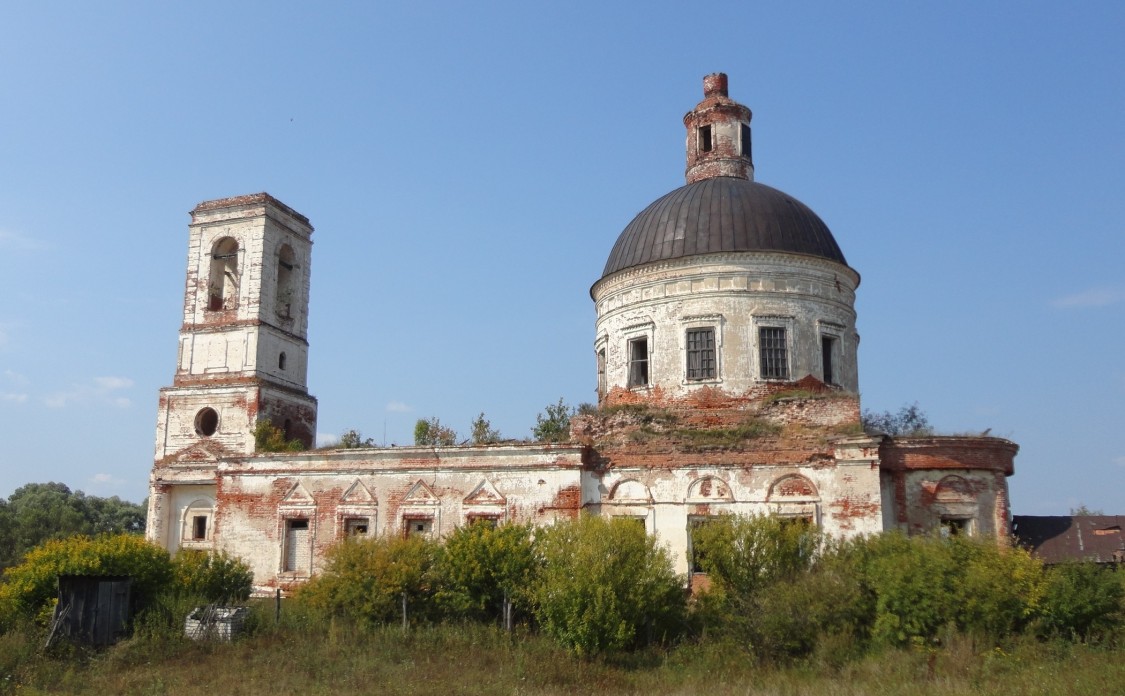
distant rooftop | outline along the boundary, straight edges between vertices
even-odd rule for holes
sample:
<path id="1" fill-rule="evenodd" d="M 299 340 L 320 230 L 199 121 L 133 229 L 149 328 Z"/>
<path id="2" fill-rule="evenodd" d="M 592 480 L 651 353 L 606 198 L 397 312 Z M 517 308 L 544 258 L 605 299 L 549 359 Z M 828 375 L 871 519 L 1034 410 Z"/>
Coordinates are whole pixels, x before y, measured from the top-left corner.
<path id="1" fill-rule="evenodd" d="M 1046 563 L 1051 564 L 1087 560 L 1102 563 L 1125 563 L 1125 534 L 1122 530 L 1125 516 L 1108 515 L 1054 516 L 1032 516 L 1014 515 L 1013 520 L 1013 532 L 1021 544 L 1030 549 Z"/>

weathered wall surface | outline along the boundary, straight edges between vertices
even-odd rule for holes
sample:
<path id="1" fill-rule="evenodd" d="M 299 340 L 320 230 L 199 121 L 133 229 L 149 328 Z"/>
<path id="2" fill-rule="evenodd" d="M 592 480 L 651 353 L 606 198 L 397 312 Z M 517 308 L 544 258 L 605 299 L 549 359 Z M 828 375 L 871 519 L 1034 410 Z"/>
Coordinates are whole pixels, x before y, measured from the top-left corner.
<path id="1" fill-rule="evenodd" d="M 542 524 L 576 516 L 584 504 L 581 447 L 524 445 L 483 447 L 346 450 L 227 459 L 214 468 L 164 467 L 159 485 L 166 487 L 161 498 L 168 529 L 163 536 L 175 550 L 177 520 L 184 519 L 186 506 L 200 495 L 199 485 L 174 483 L 179 477 L 187 481 L 213 473 L 215 509 L 214 534 L 209 544 L 241 557 L 252 565 L 258 590 L 291 586 L 320 570 L 326 550 L 350 532 L 371 535 L 399 535 L 418 533 L 437 538 L 476 518 Z"/>
<path id="2" fill-rule="evenodd" d="M 858 392 L 857 349 L 854 302 L 858 277 L 845 266 L 819 258 L 780 254 L 747 252 L 696 256 L 622 271 L 598 282 L 592 291 L 597 311 L 595 355 L 605 351 L 603 386 L 606 395 L 620 389 L 646 394 L 658 389 L 668 398 L 678 398 L 707 386 L 734 395 L 750 392 L 767 382 L 760 361 L 759 329 L 766 326 L 786 329 L 789 379 L 771 381 L 795 381 L 809 375 L 824 381 L 821 337 L 834 338 L 832 382 L 848 392 Z M 718 364 L 715 378 L 687 380 L 687 330 L 714 327 Z M 629 387 L 629 341 L 647 339 L 649 385 Z"/>
<path id="3" fill-rule="evenodd" d="M 889 438 L 880 448 L 884 478 L 883 489 L 890 496 L 887 511 L 888 528 L 897 528 L 909 534 L 923 533 L 951 525 L 959 527 L 972 534 L 1006 536 L 1010 535 L 1010 501 L 1006 477 L 1013 473 L 1018 445 L 1002 438 L 984 437 L 934 437 Z"/>

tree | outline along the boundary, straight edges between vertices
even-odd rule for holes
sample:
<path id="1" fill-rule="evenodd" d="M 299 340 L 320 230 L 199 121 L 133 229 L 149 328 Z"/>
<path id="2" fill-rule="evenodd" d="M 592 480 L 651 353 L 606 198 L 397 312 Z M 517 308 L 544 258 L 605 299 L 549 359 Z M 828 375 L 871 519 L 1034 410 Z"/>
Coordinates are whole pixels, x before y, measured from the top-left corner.
<path id="1" fill-rule="evenodd" d="M 338 443 L 336 445 L 337 448 L 345 449 L 360 448 L 377 447 L 376 443 L 370 438 L 363 438 L 360 432 L 356 429 L 350 429 L 343 432 Z"/>
<path id="2" fill-rule="evenodd" d="M 920 408 L 917 403 L 902 406 L 896 414 L 889 411 L 875 412 L 868 410 L 864 411 L 861 419 L 864 430 L 869 433 L 882 433 L 893 437 L 904 436 L 924 436 L 934 434 L 926 415 Z"/>
<path id="3" fill-rule="evenodd" d="M 300 451 L 305 448 L 300 439 L 289 439 L 283 429 L 273 425 L 270 419 L 265 418 L 258 421 L 255 425 L 253 433 L 255 438 L 255 450 L 261 452 L 273 452 Z"/>
<path id="4" fill-rule="evenodd" d="M 502 619 L 506 627 L 511 628 L 512 608 L 527 608 L 527 590 L 535 576 L 536 564 L 532 542 L 532 531 L 530 525 L 508 524 L 497 526 L 481 522 L 457 528 L 445 541 L 438 563 L 439 588 L 436 599 L 448 612 L 456 616 L 480 620 Z"/>
<path id="5" fill-rule="evenodd" d="M 1101 516 L 1106 515 L 1102 509 L 1091 509 L 1084 504 L 1081 504 L 1077 507 L 1070 508 L 1070 516 Z"/>
<path id="6" fill-rule="evenodd" d="M 433 568 L 438 550 L 436 542 L 413 536 L 411 537 L 348 538 L 328 550 L 324 571 L 299 588 L 296 597 L 311 607 L 332 616 L 341 616 L 363 623 L 389 623 L 401 618 L 405 602 L 411 615 L 424 617 L 429 606 L 426 602 L 432 593 Z"/>
<path id="7" fill-rule="evenodd" d="M 1084 642 L 1096 642 L 1109 636 L 1125 624 L 1125 580 L 1120 573 L 1092 562 L 1069 562 L 1049 568 L 1046 575 L 1046 585 L 1041 609 L 1040 632 L 1047 636 L 1058 636 Z"/>
<path id="8" fill-rule="evenodd" d="M 500 432 L 492 428 L 490 423 L 485 417 L 484 411 L 482 412 L 472 421 L 471 428 L 471 439 L 473 444 L 490 444 L 498 442 L 501 438 Z"/>
<path id="9" fill-rule="evenodd" d="M 569 441 L 570 437 L 570 419 L 574 414 L 574 410 L 566 404 L 561 396 L 557 404 L 546 405 L 545 413 L 536 414 L 537 423 L 532 429 L 533 438 L 539 442 L 557 443 Z"/>
<path id="10" fill-rule="evenodd" d="M 454 430 L 443 425 L 437 417 L 432 417 L 428 419 L 419 419 L 416 423 L 414 430 L 414 437 L 415 445 L 420 446 L 442 447 L 456 445 L 457 435 Z"/>
<path id="11" fill-rule="evenodd" d="M 196 598 L 201 598 L 209 602 L 224 603 L 235 601 L 246 601 L 252 590 L 253 573 L 245 562 L 222 551 L 207 552 L 199 550 L 185 550 L 181 549 L 172 560 L 173 588 L 178 595 Z"/>
<path id="12" fill-rule="evenodd" d="M 541 575 L 533 590 L 535 614 L 543 631 L 580 656 L 591 656 L 623 650 L 649 642 L 673 637 L 680 629 L 685 610 L 683 579 L 675 574 L 667 551 L 632 520 L 612 519 L 584 515 L 576 520 L 561 522 L 537 532 L 536 549 L 541 565 Z"/>
<path id="13" fill-rule="evenodd" d="M 91 535 L 103 533 L 140 533 L 144 530 L 146 511 L 143 505 L 130 503 L 117 497 L 103 498 L 96 496 L 88 496 L 81 491 L 72 491 L 62 483 L 30 483 L 17 489 L 7 501 L 0 500 L 0 567 L 8 567 L 19 561 L 25 553 L 48 539 L 66 537 L 78 534 Z"/>
<path id="14" fill-rule="evenodd" d="M 131 533 L 90 537 L 81 535 L 48 541 L 29 551 L 22 563 L 5 571 L 4 582 L 0 587 L 0 622 L 6 623 L 19 616 L 32 617 L 40 614 L 49 607 L 57 592 L 57 577 L 62 574 L 131 576 L 132 582 L 132 595 L 138 606 L 143 606 L 152 601 L 168 584 L 172 576 L 172 564 L 167 551 L 150 543 L 140 536 Z"/>

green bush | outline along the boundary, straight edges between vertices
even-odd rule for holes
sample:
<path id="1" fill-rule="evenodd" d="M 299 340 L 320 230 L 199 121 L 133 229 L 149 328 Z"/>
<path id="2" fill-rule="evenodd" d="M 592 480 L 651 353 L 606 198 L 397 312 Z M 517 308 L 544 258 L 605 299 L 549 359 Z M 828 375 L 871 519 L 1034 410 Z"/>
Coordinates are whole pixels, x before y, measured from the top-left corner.
<path id="1" fill-rule="evenodd" d="M 781 580 L 793 578 L 811 567 L 822 542 L 822 534 L 816 527 L 804 521 L 772 516 L 723 515 L 710 518 L 692 529 L 692 550 L 697 563 L 702 571 L 708 573 L 715 587 L 728 595 L 748 598 L 760 589 Z"/>
<path id="2" fill-rule="evenodd" d="M 956 623 L 960 631 L 994 641 L 1006 639 L 1022 632 L 1031 623 L 1040 606 L 1044 585 L 1043 564 L 1026 550 L 990 538 L 978 539 L 956 537 L 949 541 L 956 568 L 955 584 L 957 588 Z"/>
<path id="3" fill-rule="evenodd" d="M 1081 642 L 1098 642 L 1109 638 L 1125 624 L 1125 573 L 1105 568 L 1090 562 L 1060 564 L 1047 570 L 1038 631 L 1045 636 L 1057 636 Z"/>
<path id="4" fill-rule="evenodd" d="M 325 570 L 300 588 L 295 597 L 313 609 L 329 615 L 350 618 L 358 623 L 375 624 L 401 620 L 404 594 L 411 619 L 430 618 L 434 612 L 430 602 L 433 586 L 433 575 L 438 546 L 435 542 L 417 537 L 403 538 L 348 539 L 330 549 L 327 555 Z"/>
<path id="5" fill-rule="evenodd" d="M 166 551 L 133 534 L 118 534 L 93 537 L 79 536 L 49 541 L 28 552 L 23 563 L 6 570 L 0 590 L 0 617 L 5 623 L 19 616 L 32 617 L 47 611 L 57 596 L 57 577 L 64 574 L 89 575 L 126 575 L 132 578 L 132 598 L 138 608 L 145 606 L 167 585 L 172 575 L 172 563 Z"/>
<path id="6" fill-rule="evenodd" d="M 542 563 L 541 576 L 534 589 L 535 614 L 543 631 L 580 656 L 590 656 L 624 650 L 644 643 L 671 639 L 681 630 L 685 608 L 683 580 L 673 572 L 670 556 L 641 526 L 630 520 L 611 520 L 585 515 L 576 520 L 558 523 L 541 531 L 536 540 L 536 551 Z"/>
<path id="7" fill-rule="evenodd" d="M 456 529 L 444 542 L 437 566 L 439 585 L 436 595 L 437 604 L 450 616 L 488 621 L 503 618 L 506 605 L 525 610 L 528 602 L 527 589 L 532 583 L 536 562 L 532 545 L 531 527 L 527 525 L 507 524 L 495 527 L 489 524 L 477 523 Z"/>
<path id="8" fill-rule="evenodd" d="M 198 598 L 214 603 L 228 603 L 247 600 L 252 588 L 253 574 L 247 564 L 223 551 L 208 552 L 195 550 L 182 550 L 172 559 L 173 579 L 173 590 L 177 595 Z"/>

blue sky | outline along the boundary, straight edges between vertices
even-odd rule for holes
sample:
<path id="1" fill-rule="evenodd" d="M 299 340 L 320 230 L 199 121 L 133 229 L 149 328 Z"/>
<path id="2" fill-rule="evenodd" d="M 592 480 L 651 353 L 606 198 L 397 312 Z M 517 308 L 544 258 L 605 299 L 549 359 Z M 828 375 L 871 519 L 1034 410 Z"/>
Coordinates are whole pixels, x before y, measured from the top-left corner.
<path id="1" fill-rule="evenodd" d="M 916 401 L 943 432 L 992 432 L 1022 445 L 1010 487 L 1016 514 L 1063 514 L 1078 503 L 1125 514 L 1125 359 L 1125 194 L 1125 3 L 782 3 L 770 10 L 757 3 L 54 3 L 11 2 L 0 8 L 0 323 L 0 497 L 26 482 L 56 480 L 92 494 L 143 499 L 152 458 L 157 393 L 174 375 L 190 208 L 204 200 L 266 190 L 309 217 L 314 225 L 309 388 L 319 399 L 322 436 L 356 428 L 380 441 L 409 443 L 415 419 L 435 415 L 464 434 L 482 409 L 506 437 L 527 436 L 538 412 L 561 396 L 573 404 L 594 399 L 593 308 L 588 295 L 620 230 L 648 203 L 683 183 L 683 114 L 699 102 L 705 73 L 728 72 L 732 96 L 752 108 L 757 179 L 796 196 L 820 214 L 863 279 L 859 290 L 860 378 L 864 407 L 883 411 Z"/>

